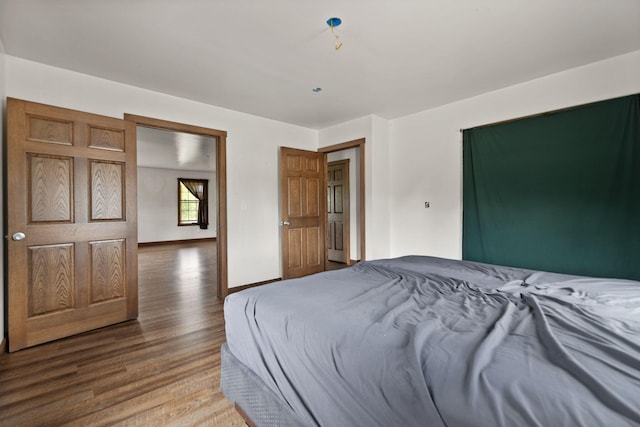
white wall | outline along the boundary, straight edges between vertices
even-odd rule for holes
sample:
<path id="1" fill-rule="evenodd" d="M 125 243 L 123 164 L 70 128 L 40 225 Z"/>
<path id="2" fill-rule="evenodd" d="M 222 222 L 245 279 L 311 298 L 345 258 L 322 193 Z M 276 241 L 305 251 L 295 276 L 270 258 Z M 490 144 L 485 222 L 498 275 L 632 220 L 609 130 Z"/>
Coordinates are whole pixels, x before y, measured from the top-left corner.
<path id="1" fill-rule="evenodd" d="M 365 259 L 385 258 L 389 256 L 390 222 L 390 212 L 388 204 L 389 178 L 389 132 L 387 120 L 371 115 L 321 130 L 319 134 L 319 146 L 324 147 L 364 138 L 365 142 L 365 253 Z"/>
<path id="2" fill-rule="evenodd" d="M 139 243 L 199 239 L 216 237 L 216 173 L 141 167 L 138 167 L 138 239 Z M 208 179 L 209 215 L 209 228 L 204 230 L 197 226 L 177 226 L 178 217 L 177 178 Z"/>
<path id="3" fill-rule="evenodd" d="M 12 97 L 120 118 L 123 112 L 227 131 L 227 157 L 228 275 L 230 287 L 281 277 L 279 236 L 278 171 L 278 146 L 285 146 L 313 150 L 317 149 L 317 131 L 229 110 L 57 68 L 6 55 L 6 95 Z"/>
<path id="4" fill-rule="evenodd" d="M 367 116 L 319 131 L 298 127 L 52 67 L 5 55 L 5 92 L 8 96 L 121 118 L 125 112 L 227 131 L 229 287 L 281 277 L 279 237 L 278 176 L 278 145 L 311 150 L 365 137 L 365 172 L 366 260 L 413 253 L 459 258 L 461 254 L 461 129 L 483 124 L 640 92 L 640 51 L 621 56 L 390 121 L 374 116 Z M 424 201 L 431 201 L 431 208 L 424 209 Z"/>
<path id="5" fill-rule="evenodd" d="M 0 38 L 0 113 L 2 114 L 0 120 L 0 137 L 4 142 L 5 138 L 6 101 L 5 90 L 5 57 L 3 44 Z M 4 318 L 5 320 L 4 297 L 6 284 L 4 280 L 4 261 L 0 263 L 0 276 L 2 283 L 0 286 L 0 344 L 4 343 L 5 335 L 5 325 Z M 0 245 L 0 260 L 4 260 L 4 245 Z M 0 198 L 0 212 L 4 212 L 3 207 L 3 202 L 4 198 Z M 3 164 L 2 154 L 4 150 L 0 150 L 0 164 Z M 3 174 L 0 174 L 0 188 L 2 188 L 2 180 Z"/>
<path id="6" fill-rule="evenodd" d="M 394 120 L 390 121 L 390 138 L 392 142 L 390 153 L 390 176 L 391 240 L 390 249 L 391 255 L 420 254 L 460 258 L 462 253 L 462 140 L 461 129 L 622 96 L 640 92 L 640 50 L 633 53 L 613 58 L 542 78 Z M 424 201 L 431 201 L 430 209 L 424 209 Z"/>
<path id="7" fill-rule="evenodd" d="M 367 222 L 367 229 L 370 236 L 375 239 L 372 252 L 366 252 L 372 256 L 368 259 L 386 258 L 390 256 L 391 220 L 390 187 L 391 172 L 390 165 L 390 141 L 389 122 L 377 116 L 372 116 L 372 145 L 368 147 L 371 152 L 370 166 L 365 171 L 369 171 L 372 191 L 370 203 L 371 207 Z"/>

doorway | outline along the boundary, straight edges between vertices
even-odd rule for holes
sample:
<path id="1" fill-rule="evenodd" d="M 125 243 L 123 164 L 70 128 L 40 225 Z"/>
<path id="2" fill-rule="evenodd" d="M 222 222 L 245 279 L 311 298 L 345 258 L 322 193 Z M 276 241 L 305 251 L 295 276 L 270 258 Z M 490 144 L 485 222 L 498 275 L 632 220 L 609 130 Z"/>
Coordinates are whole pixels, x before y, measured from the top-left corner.
<path id="1" fill-rule="evenodd" d="M 342 154 L 343 152 L 329 153 L 327 167 L 327 187 L 328 195 L 327 202 L 328 206 L 327 213 L 328 217 L 327 230 L 327 257 L 329 263 L 341 263 L 346 265 L 350 265 L 350 212 L 351 208 L 350 193 L 350 170 L 349 166 L 350 162 L 349 158 L 338 160 L 331 160 L 332 155 Z"/>
<path id="2" fill-rule="evenodd" d="M 125 114 L 125 120 L 132 121 L 143 133 L 149 130 L 156 132 L 166 132 L 165 137 L 174 140 L 180 136 L 193 139 L 190 147 L 199 147 L 196 156 L 207 157 L 207 144 L 215 144 L 215 150 L 209 154 L 216 156 L 213 167 L 215 171 L 215 196 L 209 200 L 215 204 L 215 219 L 209 227 L 213 228 L 216 241 L 217 285 L 217 296 L 222 299 L 228 294 L 227 262 L 226 210 L 226 132 L 218 130 L 134 115 Z M 189 149 L 182 148 L 182 154 L 177 153 L 186 161 L 184 156 L 189 156 Z"/>
<path id="3" fill-rule="evenodd" d="M 347 160 L 349 161 L 349 199 L 344 201 L 349 205 L 350 218 L 349 223 L 344 228 L 348 227 L 350 237 L 348 242 L 345 246 L 349 248 L 345 255 L 346 265 L 352 265 L 355 263 L 366 259 L 365 248 L 365 147 L 365 139 L 364 138 L 321 148 L 317 151 L 324 153 L 328 162 Z M 329 245 L 327 245 L 326 253 L 327 265 L 330 265 L 329 259 Z M 326 222 L 327 226 L 327 230 L 329 230 L 329 215 L 327 212 Z M 325 187 L 328 191 L 329 181 Z"/>

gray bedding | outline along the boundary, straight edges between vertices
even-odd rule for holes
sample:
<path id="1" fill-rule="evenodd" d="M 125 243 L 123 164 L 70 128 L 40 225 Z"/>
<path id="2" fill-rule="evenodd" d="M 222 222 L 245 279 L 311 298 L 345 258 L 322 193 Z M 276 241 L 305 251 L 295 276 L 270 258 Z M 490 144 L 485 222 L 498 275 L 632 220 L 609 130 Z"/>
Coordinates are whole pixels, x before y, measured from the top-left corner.
<path id="1" fill-rule="evenodd" d="M 415 256 L 365 262 L 350 268 L 253 288 L 228 296 L 225 305 L 228 350 L 249 368 L 308 425 L 335 426 L 617 426 L 640 425 L 640 281 L 587 278 L 428 257 Z"/>

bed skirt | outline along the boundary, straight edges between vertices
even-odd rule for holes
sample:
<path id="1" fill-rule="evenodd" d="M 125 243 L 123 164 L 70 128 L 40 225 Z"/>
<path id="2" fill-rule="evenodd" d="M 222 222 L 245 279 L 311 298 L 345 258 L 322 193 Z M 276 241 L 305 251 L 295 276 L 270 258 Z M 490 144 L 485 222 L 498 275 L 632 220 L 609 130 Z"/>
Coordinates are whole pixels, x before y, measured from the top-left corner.
<path id="1" fill-rule="evenodd" d="M 227 399 L 241 408 L 256 426 L 261 427 L 301 427 L 305 426 L 292 411 L 287 404 L 268 388 L 260 378 L 235 357 L 230 351 L 226 343 L 221 346 L 221 390 Z"/>

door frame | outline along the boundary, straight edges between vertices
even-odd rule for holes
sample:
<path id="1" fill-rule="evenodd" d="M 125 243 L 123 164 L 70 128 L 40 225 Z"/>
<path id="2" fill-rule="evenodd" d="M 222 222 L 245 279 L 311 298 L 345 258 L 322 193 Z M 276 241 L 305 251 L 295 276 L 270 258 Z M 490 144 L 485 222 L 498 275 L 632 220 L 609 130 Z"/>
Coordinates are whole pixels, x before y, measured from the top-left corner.
<path id="1" fill-rule="evenodd" d="M 153 118 L 125 113 L 123 118 L 127 121 L 133 122 L 137 126 L 147 127 L 162 130 L 188 133 L 212 137 L 216 138 L 216 185 L 217 189 L 216 194 L 216 214 L 217 274 L 217 295 L 219 299 L 223 299 L 227 296 L 228 292 L 227 247 L 227 205 L 226 182 L 226 140 L 227 132 L 219 130 Z"/>
<path id="2" fill-rule="evenodd" d="M 325 166 L 327 163 L 327 154 L 333 152 L 346 150 L 354 148 L 359 148 L 359 179 L 360 183 L 359 188 L 359 198 L 358 202 L 360 206 L 360 213 L 358 219 L 360 223 L 360 261 L 366 260 L 366 245 L 365 238 L 366 234 L 365 221 L 365 146 L 366 138 L 358 139 L 324 147 L 318 149 L 318 152 L 324 153 L 325 157 Z M 327 179 L 327 172 L 325 169 L 324 198 L 327 201 L 327 188 L 328 184 Z M 325 261 L 328 261 L 328 248 L 325 240 Z M 326 226 L 328 223 L 328 214 L 325 208 L 324 219 Z M 349 253 L 348 259 L 350 263 L 351 258 Z"/>

